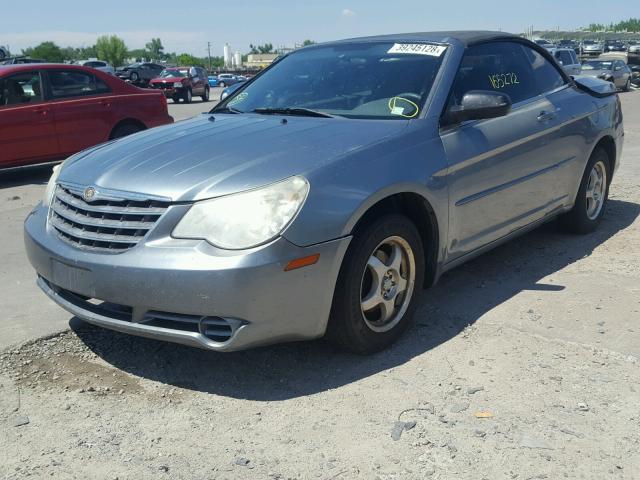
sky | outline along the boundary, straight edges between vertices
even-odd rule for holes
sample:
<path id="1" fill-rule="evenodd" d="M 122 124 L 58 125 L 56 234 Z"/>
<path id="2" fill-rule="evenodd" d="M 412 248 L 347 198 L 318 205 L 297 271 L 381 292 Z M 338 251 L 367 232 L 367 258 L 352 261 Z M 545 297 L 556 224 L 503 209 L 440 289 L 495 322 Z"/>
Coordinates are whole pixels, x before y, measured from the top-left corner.
<path id="1" fill-rule="evenodd" d="M 212 43 L 212 55 L 220 57 L 225 43 L 229 43 L 233 51 L 247 52 L 249 44 L 272 43 L 275 47 L 291 46 L 308 38 L 318 42 L 367 35 L 437 30 L 472 29 L 498 30 L 520 33 L 532 25 L 536 30 L 553 29 L 570 30 L 593 23 L 610 23 L 640 15 L 633 1 L 608 0 L 605 4 L 600 0 L 535 0 L 531 2 L 466 0 L 439 1 L 417 0 L 229 0 L 168 1 L 164 0 L 91 2 L 76 0 L 32 0 L 28 2 L 29 14 L 10 15 L 14 8 L 24 9 L 25 3 L 18 6 L 8 0 L 0 0 L 0 19 L 6 14 L 10 21 L 2 21 L 3 27 L 0 31 L 0 45 L 8 46 L 14 52 L 50 39 L 62 47 L 71 46 L 77 47 L 92 45 L 100 34 L 116 34 L 123 38 L 130 49 L 141 48 L 153 37 L 160 37 L 167 52 L 188 53 L 198 56 L 207 56 L 207 41 Z"/>

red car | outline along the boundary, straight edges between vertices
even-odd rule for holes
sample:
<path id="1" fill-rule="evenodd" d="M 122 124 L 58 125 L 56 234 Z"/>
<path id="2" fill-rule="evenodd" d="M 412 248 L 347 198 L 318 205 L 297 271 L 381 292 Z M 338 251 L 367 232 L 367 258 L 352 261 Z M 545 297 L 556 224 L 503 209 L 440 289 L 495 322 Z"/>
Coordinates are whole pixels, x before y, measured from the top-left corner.
<path id="1" fill-rule="evenodd" d="M 88 67 L 59 64 L 20 64 L 0 67 L 0 168 L 4 168 L 59 160 L 88 147 L 149 128 L 174 122 L 168 114 L 166 99 L 157 92 L 141 89 L 126 83 L 116 77 Z"/>
<path id="2" fill-rule="evenodd" d="M 166 98 L 172 98 L 174 103 L 178 103 L 181 99 L 186 103 L 191 103 L 193 96 L 200 96 L 203 102 L 209 101 L 210 93 L 210 88 L 206 71 L 200 67 L 171 67 L 164 70 L 160 73 L 159 77 L 152 79 L 149 83 L 149 88 L 162 89 Z"/>

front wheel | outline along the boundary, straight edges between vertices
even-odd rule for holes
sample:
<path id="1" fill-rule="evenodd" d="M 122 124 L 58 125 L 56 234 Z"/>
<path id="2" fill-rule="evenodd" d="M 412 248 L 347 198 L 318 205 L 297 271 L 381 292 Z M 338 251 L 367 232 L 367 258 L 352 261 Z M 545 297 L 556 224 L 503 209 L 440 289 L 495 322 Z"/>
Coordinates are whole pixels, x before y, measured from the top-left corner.
<path id="1" fill-rule="evenodd" d="M 207 86 L 204 93 L 201 97 L 202 101 L 204 102 L 208 102 L 210 98 L 210 90 Z"/>
<path id="2" fill-rule="evenodd" d="M 226 83 L 225 82 L 221 82 L 217 85 L 220 87 L 224 88 L 226 87 Z"/>
<path id="3" fill-rule="evenodd" d="M 631 89 L 631 80 L 632 79 L 628 78 L 624 88 L 623 90 L 626 92 L 629 92 Z"/>
<path id="4" fill-rule="evenodd" d="M 132 72 L 130 76 L 130 79 L 132 83 L 136 83 L 139 82 L 140 78 L 138 73 L 134 72 Z"/>
<path id="5" fill-rule="evenodd" d="M 424 256 L 421 238 L 414 224 L 406 216 L 394 214 L 384 216 L 375 221 L 355 236 L 344 259 L 335 291 L 328 331 L 329 338 L 346 350 L 362 354 L 374 353 L 388 347 L 399 338 L 409 325 L 416 306 L 418 294 L 422 288 L 424 275 Z"/>
<path id="6" fill-rule="evenodd" d="M 591 232 L 598 226 L 604 214 L 607 200 L 611 175 L 611 164 L 612 160 L 604 149 L 598 148 L 593 152 L 584 172 L 573 208 L 559 219 L 563 227 L 570 232 L 582 234 Z"/>
<path id="7" fill-rule="evenodd" d="M 191 103 L 192 99 L 192 92 L 190 88 L 187 88 L 184 93 L 184 102 L 188 104 Z"/>

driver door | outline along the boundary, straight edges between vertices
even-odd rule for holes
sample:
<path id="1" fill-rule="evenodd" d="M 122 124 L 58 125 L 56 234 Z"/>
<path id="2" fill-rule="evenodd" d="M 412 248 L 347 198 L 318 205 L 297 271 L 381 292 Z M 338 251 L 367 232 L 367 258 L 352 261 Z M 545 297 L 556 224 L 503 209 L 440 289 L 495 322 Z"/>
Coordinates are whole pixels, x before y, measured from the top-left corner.
<path id="1" fill-rule="evenodd" d="M 560 121 L 558 113 L 536 81 L 536 69 L 546 61 L 558 76 L 554 88 L 563 87 L 564 79 L 550 63 L 537 52 L 519 43 L 502 41 L 469 47 L 460 66 L 450 97 L 449 106 L 458 105 L 464 94 L 472 90 L 491 90 L 509 94 L 513 107 L 506 116 L 482 120 L 473 120 L 453 125 L 444 125 L 441 129 L 441 137 L 449 162 L 448 182 L 449 186 L 449 261 L 473 252 L 542 217 L 564 201 L 562 182 L 554 173 L 555 167 L 563 161 L 564 149 L 558 149 L 558 137 L 554 133 Z"/>

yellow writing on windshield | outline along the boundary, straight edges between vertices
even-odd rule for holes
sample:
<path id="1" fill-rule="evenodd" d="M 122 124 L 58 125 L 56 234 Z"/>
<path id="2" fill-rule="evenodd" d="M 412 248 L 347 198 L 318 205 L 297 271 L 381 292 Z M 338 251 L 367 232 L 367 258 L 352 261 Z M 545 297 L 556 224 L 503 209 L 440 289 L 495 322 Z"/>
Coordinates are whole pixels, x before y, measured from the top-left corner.
<path id="1" fill-rule="evenodd" d="M 498 89 L 506 88 L 510 86 L 519 84 L 518 78 L 516 73 L 511 72 L 507 73 L 493 74 L 488 76 L 493 88 Z"/>

